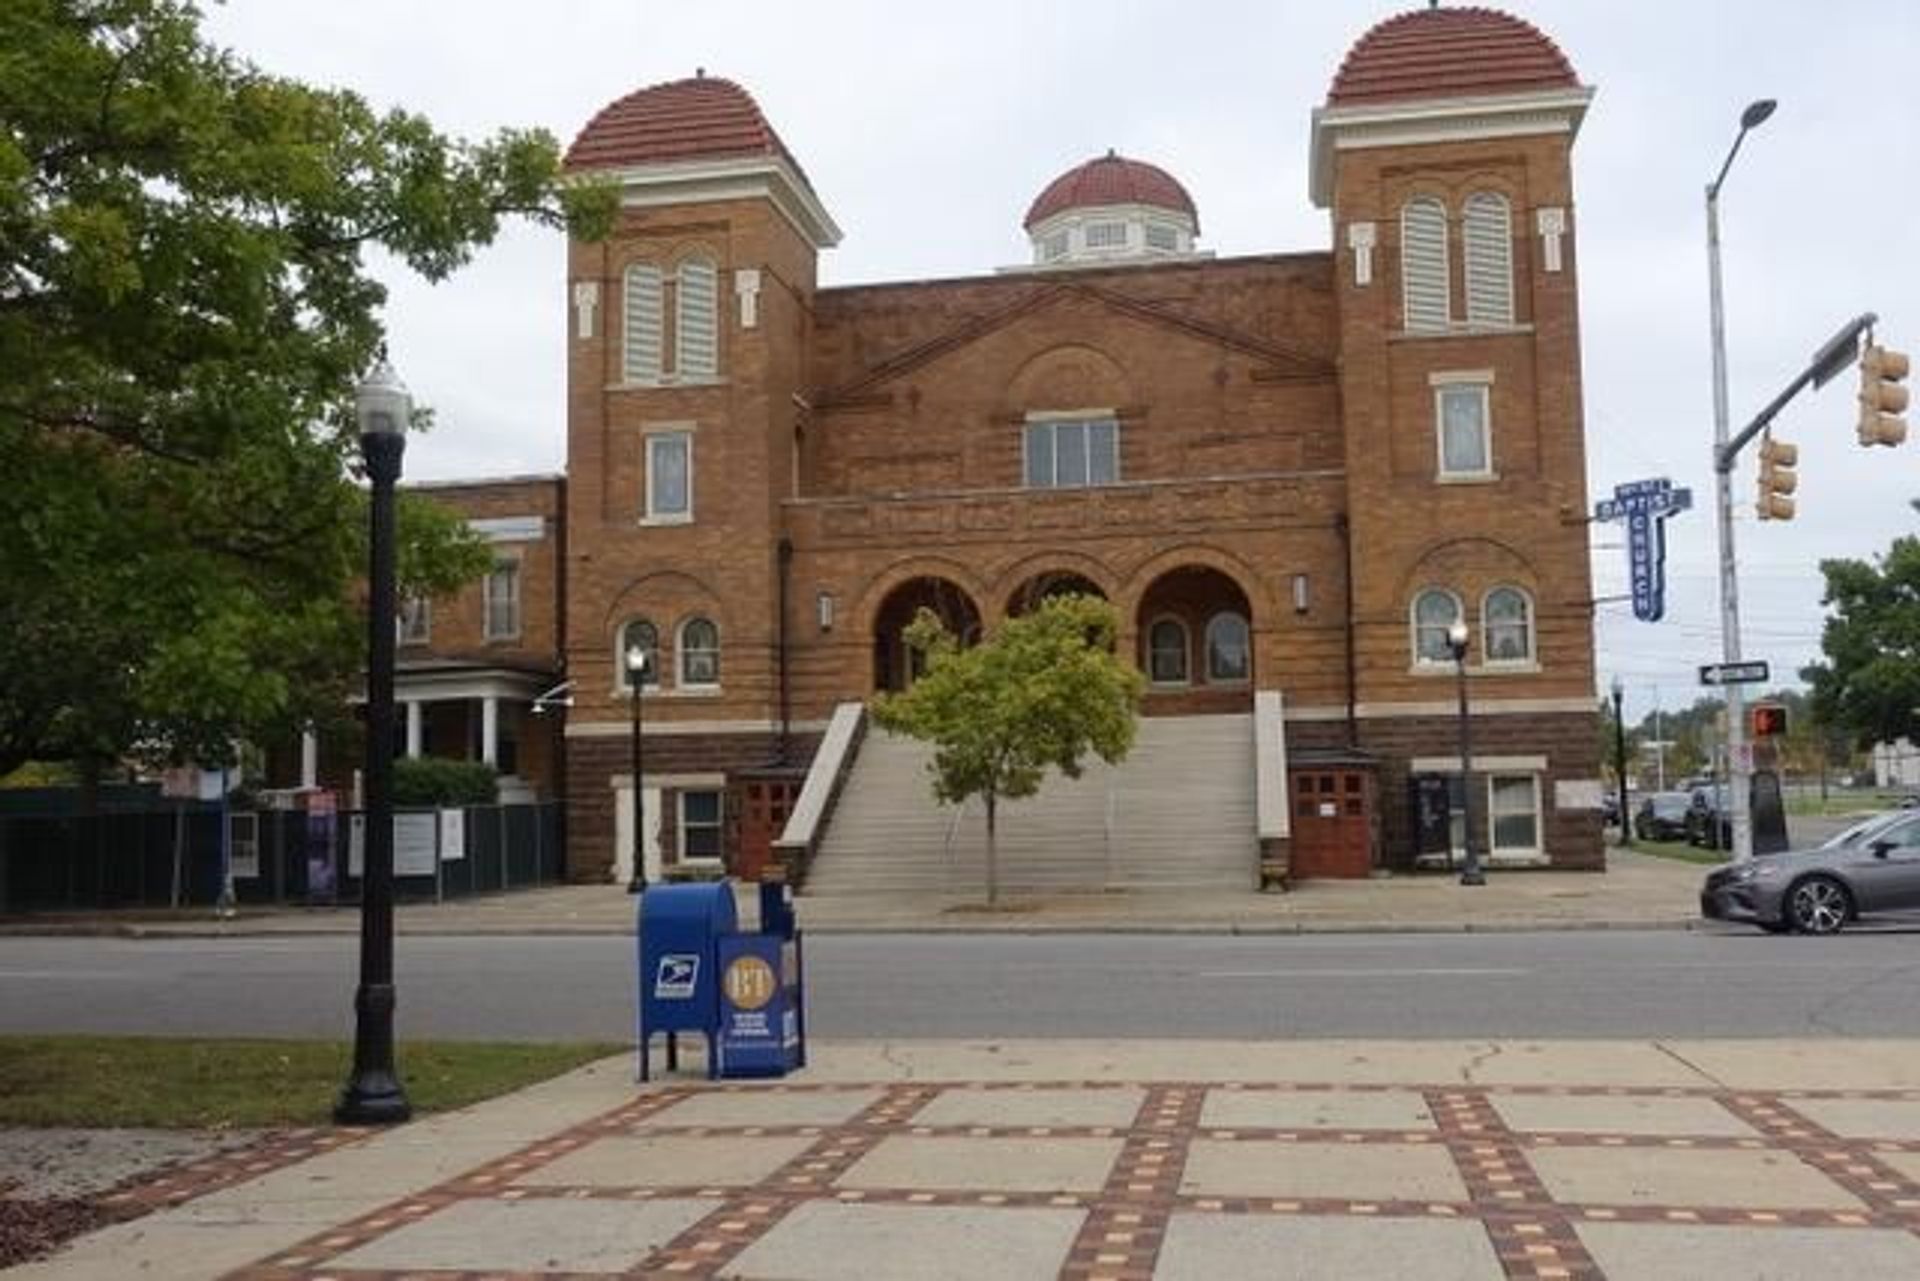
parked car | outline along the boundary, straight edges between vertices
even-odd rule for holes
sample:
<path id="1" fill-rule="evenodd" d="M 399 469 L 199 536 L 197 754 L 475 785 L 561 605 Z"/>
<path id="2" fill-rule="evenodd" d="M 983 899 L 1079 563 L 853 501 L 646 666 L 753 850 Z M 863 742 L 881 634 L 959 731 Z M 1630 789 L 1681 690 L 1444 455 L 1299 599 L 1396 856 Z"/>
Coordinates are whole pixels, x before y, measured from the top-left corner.
<path id="1" fill-rule="evenodd" d="M 1920 814 L 1896 810 L 1892 815 L 1859 824 L 1818 847 L 1763 856 L 1713 870 L 1705 878 L 1700 897 L 1702 915 L 1710 919 L 1751 923 L 1773 933 L 1833 934 L 1866 913 L 1920 910 Z"/>
<path id="2" fill-rule="evenodd" d="M 1728 851 L 1732 846 L 1732 817 L 1729 809 L 1708 790 L 1693 792 L 1687 824 L 1687 840 L 1692 845 Z"/>
<path id="3" fill-rule="evenodd" d="M 1602 803 L 1603 826 L 1609 827 L 1618 825 L 1621 820 L 1620 804 L 1617 791 L 1609 790 L 1603 794 Z"/>
<path id="4" fill-rule="evenodd" d="M 1662 792 L 1651 794 L 1644 798 L 1636 814 L 1634 828 L 1636 838 L 1644 840 L 1677 840 L 1687 836 L 1688 815 L 1692 807 L 1692 799 L 1686 792 Z"/>

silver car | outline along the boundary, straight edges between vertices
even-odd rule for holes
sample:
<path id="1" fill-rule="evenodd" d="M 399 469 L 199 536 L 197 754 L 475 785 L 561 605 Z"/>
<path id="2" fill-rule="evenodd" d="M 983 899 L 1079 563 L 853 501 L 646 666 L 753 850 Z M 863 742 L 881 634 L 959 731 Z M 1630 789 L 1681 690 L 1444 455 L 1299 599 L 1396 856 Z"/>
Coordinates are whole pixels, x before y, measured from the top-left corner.
<path id="1" fill-rule="evenodd" d="M 1710 919 L 1752 923 L 1774 933 L 1833 934 L 1863 914 L 1920 909 L 1920 815 L 1904 811 L 1856 825 L 1819 848 L 1763 856 L 1713 870 L 1701 890 L 1701 914 Z"/>

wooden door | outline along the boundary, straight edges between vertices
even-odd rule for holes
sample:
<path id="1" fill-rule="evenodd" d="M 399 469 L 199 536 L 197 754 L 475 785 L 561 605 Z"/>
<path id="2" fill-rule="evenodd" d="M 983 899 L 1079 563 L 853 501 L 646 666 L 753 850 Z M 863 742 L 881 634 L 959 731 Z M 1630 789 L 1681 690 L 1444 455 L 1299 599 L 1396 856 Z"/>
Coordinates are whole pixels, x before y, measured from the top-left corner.
<path id="1" fill-rule="evenodd" d="M 743 880 L 760 881 L 772 860 L 772 846 L 782 833 L 798 791 L 798 782 L 786 779 L 762 778 L 745 781 L 741 787 L 742 808 L 738 833 L 737 858 L 733 874 Z"/>
<path id="2" fill-rule="evenodd" d="M 1372 781 L 1369 771 L 1354 768 L 1299 769 L 1292 772 L 1292 813 L 1290 875 L 1295 878 L 1312 877 L 1364 878 L 1370 874 L 1372 859 Z"/>

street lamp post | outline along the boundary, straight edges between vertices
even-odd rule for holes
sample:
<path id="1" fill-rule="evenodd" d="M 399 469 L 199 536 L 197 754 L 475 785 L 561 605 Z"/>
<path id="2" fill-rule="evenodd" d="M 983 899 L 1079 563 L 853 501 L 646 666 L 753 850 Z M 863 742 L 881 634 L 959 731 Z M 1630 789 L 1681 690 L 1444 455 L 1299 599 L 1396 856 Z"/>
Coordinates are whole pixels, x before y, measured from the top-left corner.
<path id="1" fill-rule="evenodd" d="M 355 392 L 361 447 L 371 487 L 368 591 L 369 643 L 366 709 L 365 793 L 360 964 L 360 980 L 355 999 L 356 1025 L 353 1068 L 333 1113 L 338 1123 L 363 1125 L 392 1124 L 408 1120 L 411 1109 L 395 1069 L 394 1052 L 392 773 L 394 721 L 395 601 L 395 487 L 401 471 L 405 431 L 412 405 L 407 390 L 387 361 L 383 350 L 377 365 Z"/>
<path id="2" fill-rule="evenodd" d="M 631 704 L 631 763 L 633 806 L 633 820 L 631 846 L 632 871 L 628 887 L 630 893 L 643 894 L 647 888 L 644 858 L 644 794 L 642 788 L 643 764 L 643 730 L 642 693 L 648 658 L 646 650 L 638 645 L 632 645 L 626 650 L 625 657 Z"/>
<path id="3" fill-rule="evenodd" d="M 1482 886 L 1485 882 L 1474 831 L 1470 719 L 1468 706 L 1466 661 L 1469 634 L 1466 622 L 1457 620 L 1448 627 L 1447 642 L 1456 664 L 1462 788 L 1463 792 L 1463 836 L 1465 847 L 1464 865 L 1459 879 L 1462 886 Z"/>
<path id="4" fill-rule="evenodd" d="M 1719 171 L 1706 190 L 1712 358 L 1715 467 L 1723 662 L 1739 662 L 1741 650 L 1731 491 L 1732 467 L 1721 465 L 1730 430 L 1718 205 L 1719 192 L 1746 134 L 1769 118 L 1778 104 L 1770 98 L 1751 102 L 1740 115 L 1740 128 Z M 1742 686 L 1730 682 L 1723 687 L 1726 704 L 1728 763 L 1731 776 L 1733 856 L 1736 860 L 1751 858 L 1750 761 L 1747 755 Z"/>
<path id="5" fill-rule="evenodd" d="M 1613 708 L 1618 799 L 1618 811 L 1621 828 L 1618 844 L 1622 847 L 1632 847 L 1631 818 L 1628 807 L 1627 758 L 1623 716 L 1623 683 L 1617 675 L 1611 682 L 1611 695 Z"/>

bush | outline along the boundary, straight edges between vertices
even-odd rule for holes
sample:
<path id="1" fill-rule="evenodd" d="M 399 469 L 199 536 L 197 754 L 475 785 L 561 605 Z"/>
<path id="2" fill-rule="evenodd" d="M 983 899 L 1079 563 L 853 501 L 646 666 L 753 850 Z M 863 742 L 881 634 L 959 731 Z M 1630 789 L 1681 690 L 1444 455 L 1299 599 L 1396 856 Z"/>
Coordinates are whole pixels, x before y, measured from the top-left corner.
<path id="1" fill-rule="evenodd" d="M 448 806 L 489 805 L 497 802 L 497 770 L 487 763 L 429 757 L 411 757 L 395 760 L 393 770 L 393 803 L 398 806 Z"/>

